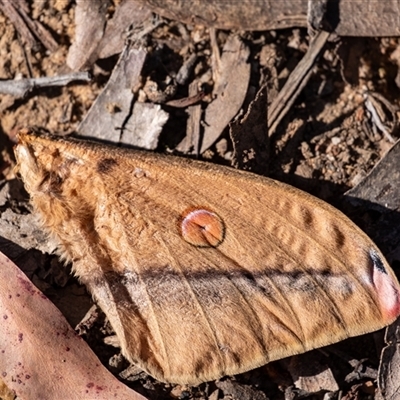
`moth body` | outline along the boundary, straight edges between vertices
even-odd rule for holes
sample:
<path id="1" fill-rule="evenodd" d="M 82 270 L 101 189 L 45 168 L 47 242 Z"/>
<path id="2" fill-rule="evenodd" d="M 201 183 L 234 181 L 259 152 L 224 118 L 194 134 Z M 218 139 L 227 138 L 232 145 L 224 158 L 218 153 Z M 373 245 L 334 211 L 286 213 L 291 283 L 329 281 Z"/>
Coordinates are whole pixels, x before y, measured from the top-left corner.
<path id="1" fill-rule="evenodd" d="M 159 380 L 194 385 L 226 375 L 241 373 L 275 360 L 379 329 L 393 322 L 400 313 L 399 286 L 395 275 L 375 244 L 342 213 L 320 200 L 284 184 L 245 172 L 190 160 L 104 146 L 82 141 L 41 136 L 25 130 L 19 133 L 19 143 L 15 150 L 19 170 L 34 207 L 50 235 L 59 243 L 60 253 L 73 264 L 74 272 L 89 289 L 108 317 L 120 341 L 124 355 Z"/>

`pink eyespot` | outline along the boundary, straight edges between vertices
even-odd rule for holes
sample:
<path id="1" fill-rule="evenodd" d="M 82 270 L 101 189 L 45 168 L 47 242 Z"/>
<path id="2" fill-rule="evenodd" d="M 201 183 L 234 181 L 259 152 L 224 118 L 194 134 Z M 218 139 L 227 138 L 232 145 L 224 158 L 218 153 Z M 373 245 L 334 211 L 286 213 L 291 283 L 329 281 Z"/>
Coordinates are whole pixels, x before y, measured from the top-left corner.
<path id="1" fill-rule="evenodd" d="M 193 245 L 199 247 L 217 247 L 223 241 L 225 233 L 225 227 L 221 218 L 215 213 L 209 210 L 202 208 L 192 208 L 184 213 L 180 222 L 180 228 L 181 234 L 184 240 Z"/>

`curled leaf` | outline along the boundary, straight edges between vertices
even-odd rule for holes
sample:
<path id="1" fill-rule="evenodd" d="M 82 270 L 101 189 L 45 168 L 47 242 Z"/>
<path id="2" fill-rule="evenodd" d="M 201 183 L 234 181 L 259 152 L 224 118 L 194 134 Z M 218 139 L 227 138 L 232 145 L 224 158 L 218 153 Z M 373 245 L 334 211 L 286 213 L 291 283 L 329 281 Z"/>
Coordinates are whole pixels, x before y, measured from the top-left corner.
<path id="1" fill-rule="evenodd" d="M 66 399 L 103 399 L 146 400 L 143 396 L 139 395 L 117 380 L 101 363 L 85 342 L 75 333 L 59 310 L 29 280 L 24 273 L 7 258 L 4 254 L 0 253 L 0 375 L 6 385 L 21 399 L 43 400 Z"/>

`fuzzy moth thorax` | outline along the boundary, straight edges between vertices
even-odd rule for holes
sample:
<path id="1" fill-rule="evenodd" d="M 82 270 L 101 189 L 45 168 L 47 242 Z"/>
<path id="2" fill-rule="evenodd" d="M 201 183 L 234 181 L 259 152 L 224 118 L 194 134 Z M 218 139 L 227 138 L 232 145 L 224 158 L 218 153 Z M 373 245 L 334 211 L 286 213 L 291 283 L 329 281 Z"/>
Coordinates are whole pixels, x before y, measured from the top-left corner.
<path id="1" fill-rule="evenodd" d="M 77 170 L 78 165 L 83 171 L 82 161 L 68 153 L 68 146 L 62 146 L 58 143 L 50 140 L 45 136 L 38 136 L 30 134 L 26 130 L 19 133 L 19 142 L 14 151 L 17 161 L 16 172 L 20 175 L 31 198 L 31 202 L 44 228 L 58 244 L 58 250 L 63 259 L 70 261 L 81 258 L 89 245 L 82 246 L 82 227 L 91 225 L 95 200 L 89 191 L 83 188 L 82 175 L 86 180 L 86 174 Z"/>
<path id="2" fill-rule="evenodd" d="M 41 170 L 37 163 L 37 160 L 34 154 L 33 150 L 29 145 L 19 141 L 18 145 L 16 145 L 14 150 L 17 162 L 16 168 L 16 172 L 19 173 L 23 180 L 26 188 L 29 193 L 33 194 L 37 189 L 41 182 L 43 178 L 43 170 Z"/>

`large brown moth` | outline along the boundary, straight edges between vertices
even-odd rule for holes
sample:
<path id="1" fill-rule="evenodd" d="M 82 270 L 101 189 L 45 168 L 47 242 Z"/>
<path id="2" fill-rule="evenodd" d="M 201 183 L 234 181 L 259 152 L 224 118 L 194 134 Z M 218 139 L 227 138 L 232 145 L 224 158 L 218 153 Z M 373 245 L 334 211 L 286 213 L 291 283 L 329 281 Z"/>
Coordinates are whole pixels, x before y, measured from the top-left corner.
<path id="1" fill-rule="evenodd" d="M 391 323 L 400 314 L 399 287 L 396 277 L 381 253 L 371 240 L 343 214 L 324 202 L 290 186 L 246 172 L 196 161 L 132 150 L 125 150 L 87 142 L 39 135 L 23 129 L 19 134 L 19 143 L 15 149 L 19 172 L 47 231 L 58 241 L 61 255 L 73 264 L 74 272 L 89 289 L 108 317 L 120 341 L 123 353 L 128 359 L 161 381 L 194 385 L 226 375 L 241 373 L 278 359 L 330 344 L 349 337 L 377 330 Z"/>

